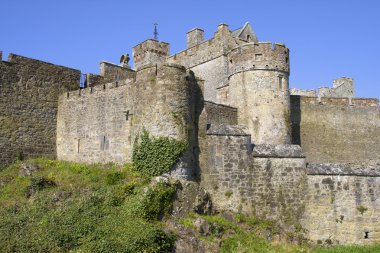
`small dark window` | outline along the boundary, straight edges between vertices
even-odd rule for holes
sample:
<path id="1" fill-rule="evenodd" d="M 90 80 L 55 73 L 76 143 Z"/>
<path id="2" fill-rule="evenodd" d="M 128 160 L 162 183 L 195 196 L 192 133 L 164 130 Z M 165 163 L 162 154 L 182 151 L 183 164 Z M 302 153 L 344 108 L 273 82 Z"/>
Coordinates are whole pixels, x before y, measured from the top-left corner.
<path id="1" fill-rule="evenodd" d="M 79 154 L 80 150 L 80 139 L 78 139 L 77 144 L 77 151 Z"/>
<path id="2" fill-rule="evenodd" d="M 247 35 L 247 40 L 249 43 L 251 38 L 250 35 Z"/>
<path id="3" fill-rule="evenodd" d="M 288 57 L 285 58 L 286 63 L 288 63 Z"/>
<path id="4" fill-rule="evenodd" d="M 231 65 L 233 63 L 231 59 L 230 61 Z"/>
<path id="5" fill-rule="evenodd" d="M 206 125 L 206 129 L 209 130 L 211 126 L 211 124 L 209 123 Z"/>
<path id="6" fill-rule="evenodd" d="M 365 231 L 367 232 L 363 232 L 365 233 L 364 238 L 365 239 L 369 239 L 369 232 Z"/>
<path id="7" fill-rule="evenodd" d="M 279 87 L 281 91 L 282 89 L 283 81 L 283 77 L 281 76 L 279 76 Z"/>

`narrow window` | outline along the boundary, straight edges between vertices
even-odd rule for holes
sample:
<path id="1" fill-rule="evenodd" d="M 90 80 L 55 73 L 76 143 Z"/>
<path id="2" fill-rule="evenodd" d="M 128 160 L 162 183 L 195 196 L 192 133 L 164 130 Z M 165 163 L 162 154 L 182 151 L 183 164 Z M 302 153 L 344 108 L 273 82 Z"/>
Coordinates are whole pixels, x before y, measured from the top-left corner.
<path id="1" fill-rule="evenodd" d="M 79 154 L 80 150 L 80 139 L 78 139 L 77 142 L 77 151 Z"/>
<path id="2" fill-rule="evenodd" d="M 247 41 L 250 42 L 250 35 L 247 35 Z"/>
<path id="3" fill-rule="evenodd" d="M 364 239 L 369 239 L 369 233 L 370 232 L 366 231 L 364 237 Z"/>
<path id="4" fill-rule="evenodd" d="M 100 139 L 100 148 L 103 152 L 105 150 L 106 136 L 102 136 Z"/>
<path id="5" fill-rule="evenodd" d="M 119 77 L 120 79 L 119 74 L 117 71 L 116 80 L 116 87 L 119 83 Z"/>
<path id="6" fill-rule="evenodd" d="M 283 82 L 282 84 L 283 80 L 283 77 L 281 76 L 279 76 L 279 87 L 281 91 L 282 89 L 282 88 Z"/>
<path id="7" fill-rule="evenodd" d="M 288 63 L 288 57 L 285 58 L 286 63 Z"/>

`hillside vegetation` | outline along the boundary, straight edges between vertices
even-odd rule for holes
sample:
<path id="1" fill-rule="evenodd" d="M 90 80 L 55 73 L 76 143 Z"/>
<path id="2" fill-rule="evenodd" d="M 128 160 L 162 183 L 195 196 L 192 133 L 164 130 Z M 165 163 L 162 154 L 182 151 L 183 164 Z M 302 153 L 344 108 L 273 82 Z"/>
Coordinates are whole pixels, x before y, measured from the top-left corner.
<path id="1" fill-rule="evenodd" d="M 172 219 L 169 214 L 179 183 L 153 179 L 136 172 L 131 165 L 118 166 L 110 164 L 104 165 L 90 165 L 42 159 L 35 159 L 22 162 L 20 161 L 0 170 L 0 252 L 171 252 L 178 237 L 177 231 L 168 228 L 168 219 Z M 189 214 L 177 222 L 181 226 L 192 231 L 193 236 L 207 244 L 218 242 L 220 252 L 380 252 L 380 246 L 364 247 L 346 247 L 314 248 L 310 246 L 270 242 L 259 232 L 272 224 L 254 218 L 237 215 L 230 220 L 220 214 L 210 216 L 193 213 Z M 196 223 L 200 219 L 209 224 L 209 232 L 205 234 L 199 233 Z"/>

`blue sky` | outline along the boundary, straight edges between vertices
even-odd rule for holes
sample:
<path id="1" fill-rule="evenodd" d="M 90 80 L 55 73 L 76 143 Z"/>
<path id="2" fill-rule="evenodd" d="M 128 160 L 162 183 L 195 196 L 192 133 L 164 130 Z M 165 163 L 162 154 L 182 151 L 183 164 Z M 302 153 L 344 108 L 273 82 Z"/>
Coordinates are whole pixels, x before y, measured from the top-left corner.
<path id="1" fill-rule="evenodd" d="M 132 47 L 153 35 L 153 23 L 159 23 L 159 39 L 171 43 L 171 54 L 184 50 L 186 42 L 186 32 L 196 26 L 205 30 L 206 39 L 212 37 L 218 24 L 227 23 L 232 30 L 242 26 L 246 21 L 250 22 L 260 41 L 283 42 L 290 48 L 291 75 L 290 87 L 309 89 L 321 86 L 331 86 L 333 79 L 343 76 L 353 77 L 355 81 L 357 97 L 371 97 L 380 98 L 380 46 L 380 0 L 321 0 L 315 1 L 297 0 L 245 1 L 241 0 L 229 1 L 209 1 L 205 0 L 179 1 L 143 1 L 111 0 L 107 1 L 89 0 L 64 0 L 60 1 L 48 0 L 1 0 L 0 27 L 0 48 L 3 52 L 3 59 L 10 52 L 78 69 L 85 73 L 98 73 L 98 64 L 101 59 L 117 63 L 122 53 L 132 53 Z"/>

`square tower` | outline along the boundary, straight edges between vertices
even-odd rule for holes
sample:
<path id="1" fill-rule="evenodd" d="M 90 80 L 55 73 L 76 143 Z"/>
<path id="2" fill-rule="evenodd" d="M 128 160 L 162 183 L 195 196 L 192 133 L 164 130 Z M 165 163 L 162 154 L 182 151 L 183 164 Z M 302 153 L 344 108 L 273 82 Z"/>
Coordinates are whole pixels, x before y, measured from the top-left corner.
<path id="1" fill-rule="evenodd" d="M 154 39 L 149 39 L 133 47 L 133 56 L 135 69 L 137 69 L 144 65 L 161 63 L 166 61 L 166 58 L 169 54 L 169 43 L 164 42 L 160 42 Z"/>

